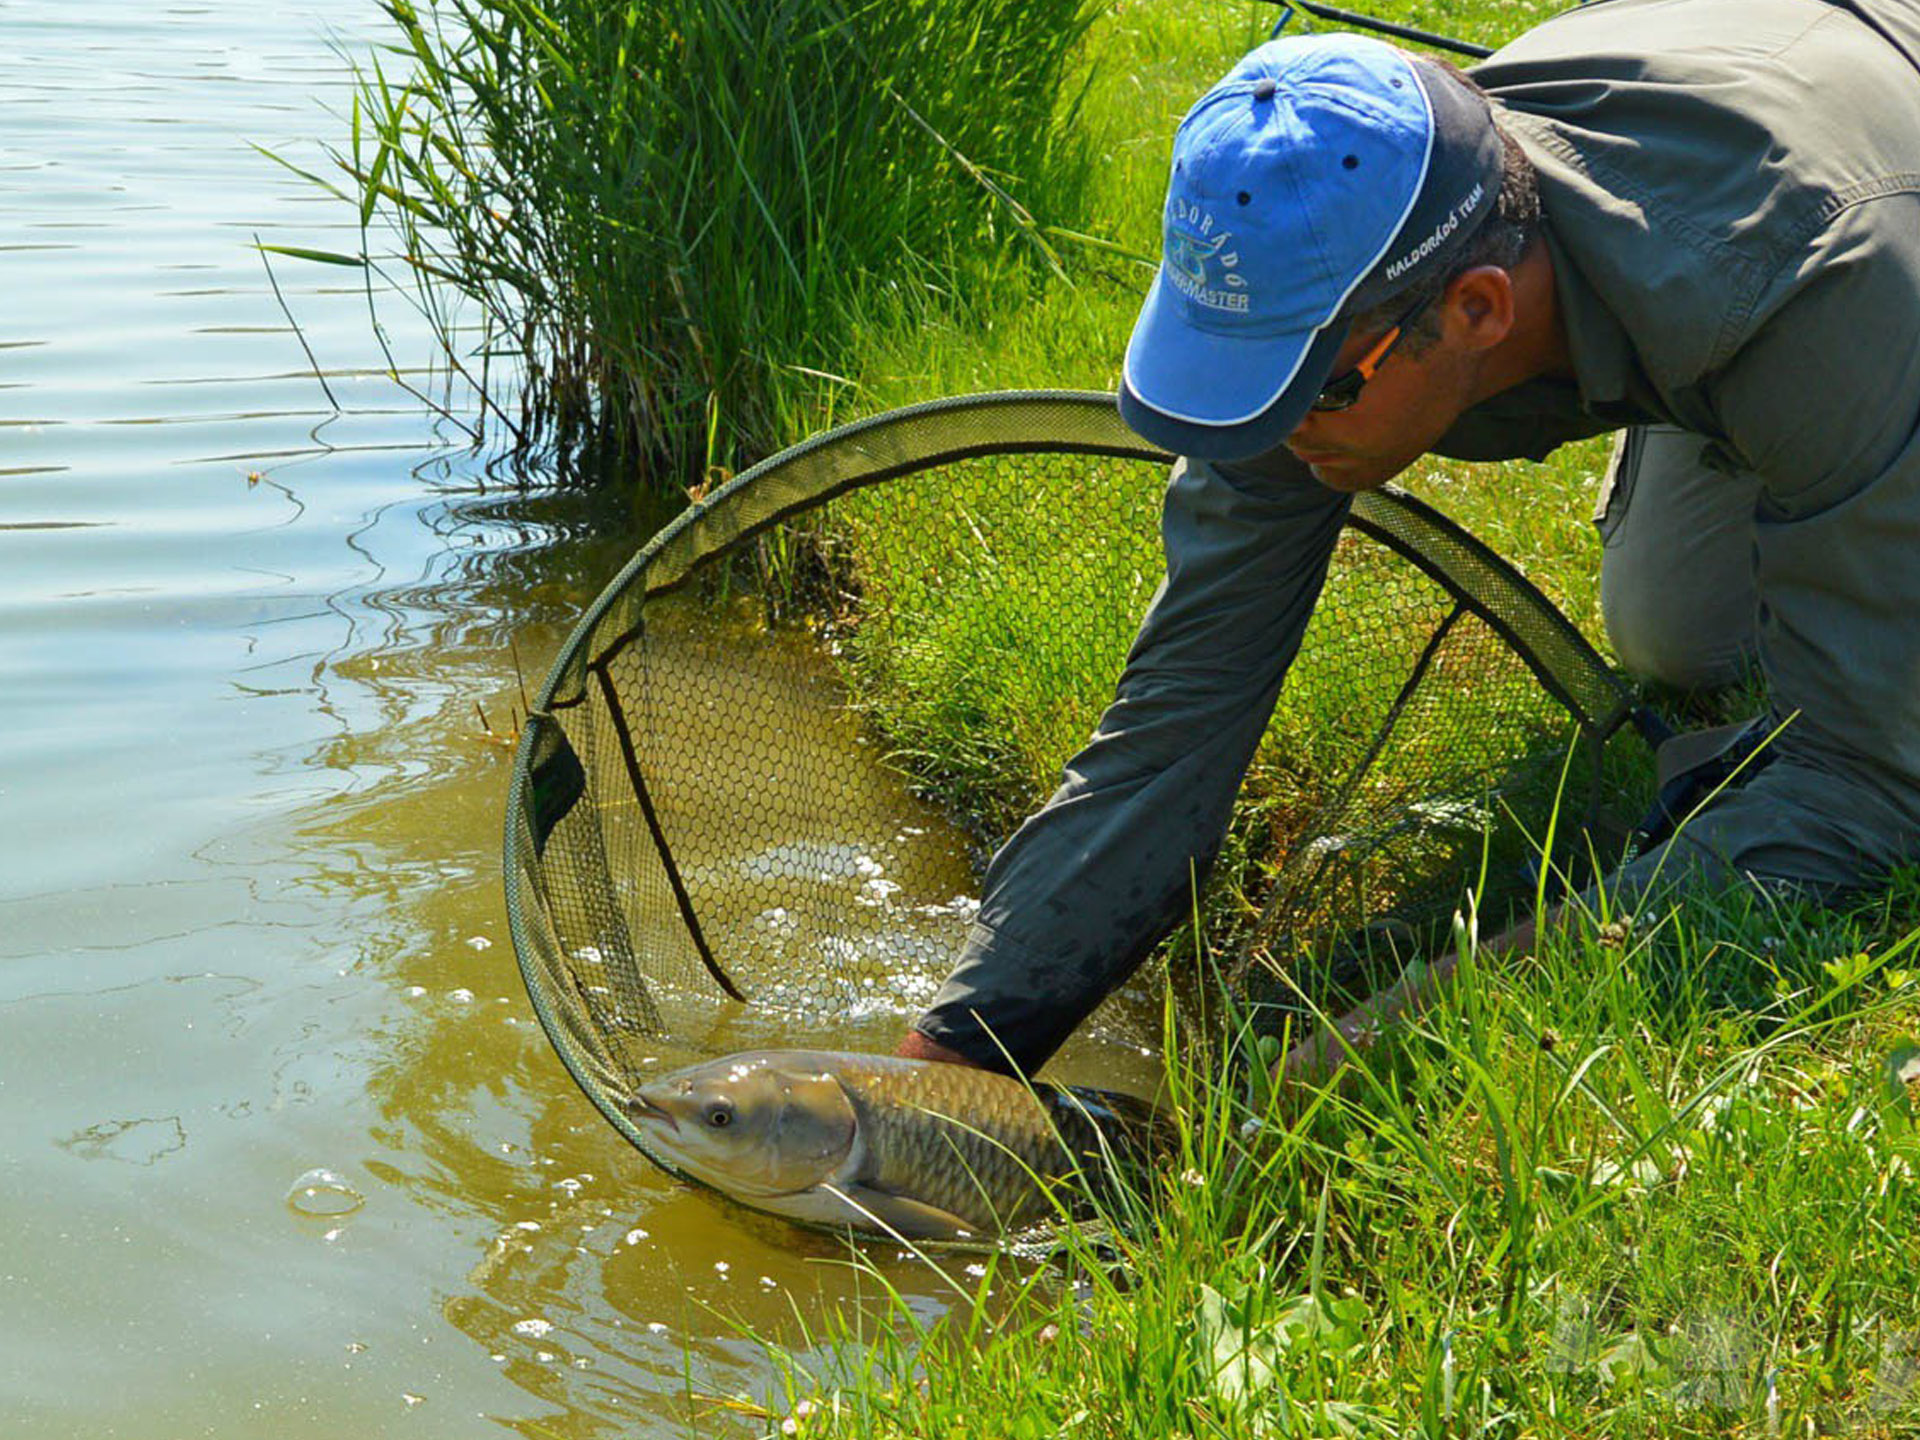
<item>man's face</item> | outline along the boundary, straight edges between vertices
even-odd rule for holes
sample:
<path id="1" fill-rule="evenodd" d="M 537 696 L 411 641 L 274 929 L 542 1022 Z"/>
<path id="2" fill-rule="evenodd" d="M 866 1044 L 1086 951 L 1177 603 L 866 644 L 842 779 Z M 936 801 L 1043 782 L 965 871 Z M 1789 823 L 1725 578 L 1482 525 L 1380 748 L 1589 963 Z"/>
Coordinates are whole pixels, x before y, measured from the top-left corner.
<path id="1" fill-rule="evenodd" d="M 1346 492 L 1370 490 L 1385 484 L 1430 450 L 1469 403 L 1472 391 L 1472 356 L 1449 344 L 1442 312 L 1442 339 L 1415 355 L 1404 341 L 1386 357 L 1350 407 L 1335 411 L 1311 411 L 1284 443 L 1327 487 Z M 1350 336 L 1331 372 L 1335 377 L 1348 371 L 1382 338 L 1376 330 Z"/>
<path id="2" fill-rule="evenodd" d="M 1418 353 L 1403 338 L 1379 364 L 1350 407 L 1332 411 L 1311 411 L 1283 443 L 1326 486 L 1349 493 L 1378 488 L 1432 449 L 1466 409 L 1510 380 L 1488 361 L 1512 332 L 1515 313 L 1511 275 L 1496 267 L 1477 267 L 1456 278 L 1433 306 L 1440 337 Z M 1344 375 L 1381 342 L 1380 331 L 1349 335 L 1330 374 Z"/>

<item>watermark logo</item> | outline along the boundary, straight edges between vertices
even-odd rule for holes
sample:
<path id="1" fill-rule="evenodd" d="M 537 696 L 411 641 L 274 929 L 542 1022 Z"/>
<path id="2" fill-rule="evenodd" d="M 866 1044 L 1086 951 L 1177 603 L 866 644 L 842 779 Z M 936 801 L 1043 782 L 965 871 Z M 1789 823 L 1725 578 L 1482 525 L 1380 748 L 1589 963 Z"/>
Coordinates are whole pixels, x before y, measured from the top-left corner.
<path id="1" fill-rule="evenodd" d="M 1883 1419 L 1896 1413 L 1920 1408 L 1920 1331 L 1906 1331 L 1893 1336 L 1884 1349 L 1874 1377 L 1867 1407 L 1875 1417 Z"/>
<path id="2" fill-rule="evenodd" d="M 1606 1389 L 1635 1388 L 1680 1410 L 1762 1411 L 1766 1436 L 1781 1435 L 1780 1371 L 1766 1364 L 1770 1341 L 1764 1327 L 1729 1310 L 1691 1311 L 1658 1328 L 1609 1329 L 1591 1296 L 1562 1292 L 1555 1306 L 1545 1367 L 1552 1373 L 1591 1375 Z M 1832 1419 L 1842 1433 L 1879 1430 L 1897 1417 L 1905 1421 L 1920 1415 L 1920 1331 L 1906 1330 L 1880 1334 L 1873 1374 L 1846 1414 Z"/>

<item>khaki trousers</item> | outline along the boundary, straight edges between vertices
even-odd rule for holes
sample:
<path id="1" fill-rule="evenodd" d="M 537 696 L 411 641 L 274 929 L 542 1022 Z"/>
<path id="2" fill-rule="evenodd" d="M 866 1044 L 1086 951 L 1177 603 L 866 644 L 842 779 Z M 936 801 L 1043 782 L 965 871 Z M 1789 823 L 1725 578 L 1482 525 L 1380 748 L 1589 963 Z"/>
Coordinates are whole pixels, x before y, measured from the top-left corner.
<path id="1" fill-rule="evenodd" d="M 1726 686 L 1749 672 L 1757 655 L 1756 510 L 1761 488 L 1756 477 L 1712 466 L 1706 440 L 1671 426 L 1628 429 L 1617 443 L 1595 518 L 1602 540 L 1601 600 L 1608 636 L 1624 665 L 1639 677 L 1687 690 Z M 1798 750 L 1782 737 L 1775 756 L 1744 785 L 1724 791 L 1695 815 L 1672 840 L 1622 868 L 1604 888 L 1623 904 L 1637 904 L 1679 884 L 1752 880 L 1763 886 L 1838 893 L 1873 882 L 1896 864 L 1920 858 L 1920 828 L 1914 824 L 1914 796 L 1863 783 L 1858 774 Z M 1849 697 L 1836 694 L 1831 703 L 1844 707 Z"/>
<path id="2" fill-rule="evenodd" d="M 1721 474 L 1702 463 L 1703 440 L 1673 426 L 1635 427 L 1619 434 L 1595 518 L 1602 540 L 1601 601 L 1606 628 L 1616 654 L 1633 675 L 1684 690 L 1716 688 L 1739 680 L 1755 655 L 1757 601 L 1754 559 L 1754 513 L 1760 486 L 1754 476 Z"/>

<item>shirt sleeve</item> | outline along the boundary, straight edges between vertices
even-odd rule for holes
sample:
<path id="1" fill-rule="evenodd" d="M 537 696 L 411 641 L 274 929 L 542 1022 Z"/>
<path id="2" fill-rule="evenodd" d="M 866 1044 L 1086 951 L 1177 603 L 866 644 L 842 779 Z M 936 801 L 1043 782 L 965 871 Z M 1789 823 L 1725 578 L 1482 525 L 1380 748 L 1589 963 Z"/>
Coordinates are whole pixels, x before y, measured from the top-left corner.
<path id="1" fill-rule="evenodd" d="M 1134 643 L 1115 694 L 1089 743 L 1066 765 L 1058 790 L 997 853 L 987 873 L 981 907 L 950 977 L 916 1027 L 925 1035 L 993 1069 L 1036 1070 L 1106 995 L 1131 973 L 1189 907 L 1194 883 L 1217 854 L 1239 789 L 1321 589 L 1349 504 L 1283 451 L 1242 467 L 1187 460 L 1175 465 L 1161 518 L 1168 571 Z"/>

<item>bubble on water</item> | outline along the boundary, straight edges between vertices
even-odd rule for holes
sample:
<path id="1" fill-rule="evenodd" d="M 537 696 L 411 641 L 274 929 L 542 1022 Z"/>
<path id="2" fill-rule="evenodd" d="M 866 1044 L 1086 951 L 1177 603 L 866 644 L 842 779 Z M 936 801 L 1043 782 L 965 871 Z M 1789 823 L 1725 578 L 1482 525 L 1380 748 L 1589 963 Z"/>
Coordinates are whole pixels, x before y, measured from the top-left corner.
<path id="1" fill-rule="evenodd" d="M 352 1214 L 365 1204 L 365 1197 L 335 1171 L 321 1166 L 303 1173 L 293 1184 L 286 1196 L 286 1204 L 297 1213 L 310 1217 L 329 1218 Z"/>
<path id="2" fill-rule="evenodd" d="M 552 1323 L 542 1318 L 532 1317 L 516 1322 L 512 1327 L 513 1333 L 531 1338 L 545 1337 L 553 1328 Z"/>
<path id="3" fill-rule="evenodd" d="M 474 992 L 469 989 L 462 987 L 450 991 L 450 998 L 456 1002 L 463 1004 L 470 1003 L 475 999 Z"/>
<path id="4" fill-rule="evenodd" d="M 492 942 L 490 938 L 483 935 L 474 935 L 467 939 L 466 944 L 474 950 L 481 951 L 491 948 Z"/>

